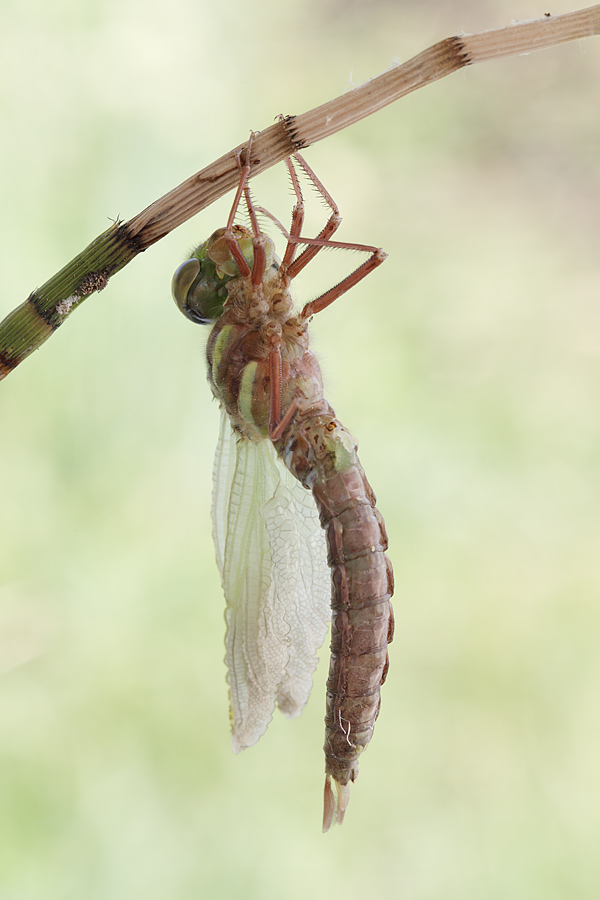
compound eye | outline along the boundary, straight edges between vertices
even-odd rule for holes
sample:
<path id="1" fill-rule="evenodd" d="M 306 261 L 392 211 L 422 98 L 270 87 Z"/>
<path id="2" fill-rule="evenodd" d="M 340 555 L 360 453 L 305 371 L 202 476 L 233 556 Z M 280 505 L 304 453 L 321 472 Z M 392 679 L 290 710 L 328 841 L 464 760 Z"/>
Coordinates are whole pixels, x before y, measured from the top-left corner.
<path id="1" fill-rule="evenodd" d="M 178 267 L 173 276 L 171 288 L 173 297 L 177 306 L 183 314 L 191 318 L 190 314 L 191 310 L 189 306 L 188 295 L 191 287 L 202 268 L 198 259 L 189 259 Z"/>
<path id="2" fill-rule="evenodd" d="M 175 302 L 182 313 L 193 322 L 200 324 L 207 324 L 215 321 L 222 315 L 225 302 L 227 298 L 227 290 L 226 283 L 232 279 L 221 279 L 216 276 L 212 262 L 207 259 L 199 260 L 195 257 L 186 261 L 176 270 L 172 284 L 172 291 Z"/>

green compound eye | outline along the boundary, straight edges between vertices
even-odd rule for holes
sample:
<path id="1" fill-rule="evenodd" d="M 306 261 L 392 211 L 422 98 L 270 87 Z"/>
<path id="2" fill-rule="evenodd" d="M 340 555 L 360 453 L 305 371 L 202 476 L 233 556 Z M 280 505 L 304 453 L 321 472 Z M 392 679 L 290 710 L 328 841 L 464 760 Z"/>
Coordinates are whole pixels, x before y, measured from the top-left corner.
<path id="1" fill-rule="evenodd" d="M 216 320 L 221 316 L 227 298 L 229 281 L 240 277 L 239 268 L 227 245 L 224 235 L 225 229 L 221 228 L 216 231 L 202 244 L 198 246 L 190 258 L 180 265 L 173 276 L 172 285 L 173 298 L 181 312 L 194 323 L 206 324 Z M 233 232 L 239 247 L 250 268 L 253 263 L 252 233 L 242 226 L 234 226 Z M 274 242 L 267 238 L 266 243 L 267 258 L 266 269 L 275 264 Z"/>
<path id="2" fill-rule="evenodd" d="M 189 259 L 178 267 L 173 276 L 171 287 L 172 295 L 178 307 L 183 314 L 198 322 L 197 312 L 191 310 L 188 304 L 188 293 L 201 268 L 199 260 L 195 259 Z"/>
<path id="3" fill-rule="evenodd" d="M 204 324 L 214 321 L 222 314 L 224 305 L 227 298 L 227 284 L 232 277 L 218 279 L 214 263 L 210 260 L 193 257 L 180 265 L 173 276 L 172 285 L 172 292 L 175 302 L 182 313 L 195 323 Z"/>
<path id="4" fill-rule="evenodd" d="M 172 293 L 179 310 L 194 323 L 204 324 L 214 321 L 222 314 L 227 295 L 226 285 L 232 278 L 240 274 L 238 270 L 228 272 L 208 255 L 215 242 L 222 237 L 224 229 L 220 229 L 193 251 L 192 257 L 180 265 L 173 276 L 172 285 Z M 232 262 L 231 256 L 227 250 L 228 258 Z"/>

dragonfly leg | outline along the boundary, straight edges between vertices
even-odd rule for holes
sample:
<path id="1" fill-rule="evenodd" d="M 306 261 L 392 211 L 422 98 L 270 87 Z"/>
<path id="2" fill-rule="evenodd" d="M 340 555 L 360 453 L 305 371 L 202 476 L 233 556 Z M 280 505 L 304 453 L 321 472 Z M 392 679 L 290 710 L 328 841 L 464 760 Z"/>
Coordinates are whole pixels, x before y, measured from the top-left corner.
<path id="1" fill-rule="evenodd" d="M 332 235 L 337 231 L 341 222 L 341 217 L 338 206 L 322 183 L 299 153 L 285 159 L 297 200 L 292 215 L 292 220 L 289 233 L 283 226 L 269 211 L 261 207 L 252 208 L 253 212 L 259 211 L 270 218 L 282 232 L 288 241 L 279 272 L 291 282 L 323 247 L 352 250 L 369 253 L 370 258 L 332 288 L 304 306 L 299 318 L 306 320 L 324 309 L 359 282 L 382 263 L 387 256 L 383 250 L 369 245 L 331 240 Z M 304 219 L 304 203 L 300 185 L 294 162 L 301 168 L 330 208 L 332 212 L 325 226 L 316 238 L 301 237 L 301 229 Z M 296 248 L 300 244 L 307 245 L 300 255 L 294 259 Z M 247 193 L 245 202 L 252 204 Z"/>
<path id="2" fill-rule="evenodd" d="M 262 283 L 266 267 L 266 244 L 265 239 L 261 231 L 256 214 L 257 207 L 254 204 L 247 181 L 249 172 L 249 161 L 244 169 L 245 181 L 243 188 L 244 197 L 251 223 L 253 235 L 253 263 L 251 275 L 251 283 L 255 288 Z M 251 142 L 248 143 L 250 152 Z"/>
<path id="3" fill-rule="evenodd" d="M 281 411 L 281 393 L 283 380 L 281 346 L 281 336 L 273 336 L 273 341 L 269 356 L 269 372 L 270 384 L 268 433 L 272 441 L 276 441 L 283 433 L 302 404 L 298 398 L 294 397 L 289 407 L 282 416 Z"/>
<path id="4" fill-rule="evenodd" d="M 269 420 L 268 427 L 270 439 L 275 439 L 274 436 L 278 431 L 281 423 L 281 398 L 282 376 L 282 367 L 281 346 L 279 341 L 272 346 L 269 355 Z"/>
<path id="5" fill-rule="evenodd" d="M 235 260 L 241 275 L 245 277 L 251 276 L 251 283 L 255 289 L 262 283 L 266 267 L 266 254 L 265 239 L 260 229 L 256 214 L 256 208 L 252 199 L 248 183 L 251 167 L 250 159 L 254 133 L 251 133 L 245 156 L 245 165 L 242 164 L 240 151 L 235 155 L 240 174 L 240 179 L 229 216 L 224 235 L 229 250 Z M 244 197 L 251 223 L 253 235 L 253 264 L 251 270 L 239 247 L 233 231 L 234 219 L 243 195 Z"/>
<path id="6" fill-rule="evenodd" d="M 325 226 L 315 240 L 326 242 L 322 244 L 316 243 L 308 245 L 299 256 L 288 267 L 287 274 L 290 279 L 296 277 L 315 256 L 323 246 L 327 246 L 330 239 L 340 226 L 342 219 L 337 205 L 323 184 L 300 154 L 294 154 L 294 159 L 304 172 L 331 210 L 331 214 Z M 293 167 L 290 159 L 286 160 L 288 167 L 291 171 Z M 296 235 L 299 239 L 300 232 Z"/>
<path id="7" fill-rule="evenodd" d="M 304 220 L 304 202 L 298 177 L 290 158 L 285 159 L 294 192 L 296 196 L 296 203 L 293 209 L 289 234 L 286 235 L 287 239 L 287 245 L 282 260 L 281 267 L 286 273 L 293 260 L 298 244 L 294 239 L 300 236 L 302 227 Z"/>
<path id="8" fill-rule="evenodd" d="M 330 241 L 325 246 L 370 252 L 372 256 L 335 286 L 304 306 L 300 314 L 300 318 L 306 320 L 327 307 L 359 282 L 382 263 L 388 256 L 382 249 L 364 245 Z"/>
<path id="9" fill-rule="evenodd" d="M 300 317 L 306 319 L 324 309 L 376 268 L 385 260 L 386 254 L 379 248 L 361 244 L 332 241 L 331 237 L 341 224 L 341 216 L 337 205 L 323 184 L 300 154 L 294 154 L 294 159 L 310 180 L 332 211 L 330 218 L 319 235 L 314 239 L 297 238 L 298 243 L 307 243 L 307 248 L 288 266 L 287 275 L 291 280 L 310 262 L 323 247 L 355 250 L 371 253 L 370 258 L 334 287 L 305 306 Z"/>
<path id="10" fill-rule="evenodd" d="M 250 162 L 254 133 L 251 132 L 245 155 L 245 163 L 242 165 L 241 151 L 236 152 L 236 162 L 241 175 L 225 229 L 224 235 L 228 248 L 237 265 L 241 275 L 247 278 L 251 273 L 250 267 L 240 248 L 233 232 L 233 224 L 243 195 L 246 201 L 252 223 L 254 238 L 262 237 L 257 222 L 247 183 L 251 168 Z M 254 240 L 253 238 L 254 260 L 252 271 L 253 279 L 252 283 L 256 285 L 254 274 L 257 269 L 257 254 Z M 264 271 L 266 257 L 264 250 L 264 237 L 261 242 L 263 248 L 261 278 Z M 258 253 L 259 259 L 261 254 L 259 249 Z"/>
<path id="11" fill-rule="evenodd" d="M 312 260 L 323 246 L 330 246 L 330 239 L 337 230 L 342 220 L 339 210 L 332 197 L 303 158 L 297 153 L 285 160 L 297 201 L 292 212 L 292 218 L 289 233 L 277 218 L 268 210 L 262 207 L 255 208 L 273 221 L 287 240 L 287 245 L 280 266 L 281 273 L 286 275 L 291 281 Z M 292 160 L 298 163 L 332 211 L 327 223 L 315 239 L 306 239 L 301 237 L 301 230 L 304 220 L 304 202 L 299 180 Z M 296 260 L 294 259 L 298 244 L 309 244 Z"/>
<path id="12" fill-rule="evenodd" d="M 253 264 L 251 276 L 251 283 L 255 288 L 262 283 L 266 266 L 266 254 L 265 239 L 261 232 L 253 235 Z"/>
<path id="13" fill-rule="evenodd" d="M 274 426 L 269 425 L 269 436 L 272 441 L 276 441 L 283 433 L 297 412 L 302 406 L 301 401 L 294 397 L 285 414 L 280 419 L 278 423 Z"/>

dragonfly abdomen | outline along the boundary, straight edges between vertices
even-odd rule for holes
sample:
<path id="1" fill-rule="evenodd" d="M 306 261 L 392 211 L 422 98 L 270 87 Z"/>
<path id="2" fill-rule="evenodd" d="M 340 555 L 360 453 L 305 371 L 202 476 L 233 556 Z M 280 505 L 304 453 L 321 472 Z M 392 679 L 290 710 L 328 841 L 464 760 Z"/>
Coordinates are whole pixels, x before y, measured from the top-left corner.
<path id="1" fill-rule="evenodd" d="M 326 743 L 327 772 L 341 785 L 353 781 L 358 773 L 358 756 L 370 741 L 380 704 L 380 688 L 385 678 L 388 662 L 387 645 L 391 637 L 392 618 L 390 600 L 392 590 L 390 565 L 385 556 L 387 542 L 375 509 L 368 502 L 354 505 L 333 518 L 327 530 L 329 561 L 333 571 L 331 662 L 327 688 Z"/>
<path id="2" fill-rule="evenodd" d="M 358 758 L 371 739 L 380 704 L 380 689 L 386 677 L 388 664 L 387 646 L 393 636 L 393 615 L 390 600 L 393 590 L 392 566 L 385 554 L 388 544 L 383 520 L 375 505 L 375 497 L 358 459 L 356 441 L 338 420 L 328 404 L 323 400 L 317 414 L 300 411 L 285 440 L 275 443 L 288 468 L 307 486 L 311 487 L 327 537 L 328 559 L 332 572 L 332 611 L 331 658 L 327 689 L 325 752 L 326 776 L 324 830 L 328 828 L 336 816 L 341 822 L 348 800 L 350 783 L 358 775 Z M 335 801 L 331 787 L 331 778 L 336 786 L 338 795 Z"/>

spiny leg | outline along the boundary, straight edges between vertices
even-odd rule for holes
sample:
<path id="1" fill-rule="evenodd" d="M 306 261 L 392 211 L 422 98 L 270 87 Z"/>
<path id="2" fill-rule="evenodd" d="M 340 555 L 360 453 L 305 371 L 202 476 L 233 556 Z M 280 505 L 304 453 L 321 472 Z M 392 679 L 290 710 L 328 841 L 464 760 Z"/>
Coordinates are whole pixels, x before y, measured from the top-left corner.
<path id="1" fill-rule="evenodd" d="M 228 219 L 224 235 L 228 248 L 236 263 L 240 272 L 243 277 L 251 276 L 251 283 L 256 288 L 262 281 L 266 265 L 266 258 L 265 241 L 258 224 L 255 208 L 251 198 L 248 182 L 251 169 L 251 151 L 255 133 L 251 132 L 245 155 L 245 165 L 241 161 L 241 152 L 236 152 L 236 159 L 240 175 L 240 179 Z M 243 194 L 251 221 L 253 236 L 253 265 L 251 270 L 240 248 L 233 232 L 233 224 Z"/>
<path id="2" fill-rule="evenodd" d="M 337 205 L 323 184 L 300 154 L 295 154 L 285 160 L 292 182 L 297 201 L 292 214 L 292 220 L 289 233 L 275 216 L 262 207 L 255 207 L 263 214 L 270 218 L 282 232 L 286 238 L 287 244 L 280 268 L 280 273 L 292 281 L 323 247 L 354 250 L 371 253 L 370 258 L 335 286 L 305 306 L 299 316 L 305 320 L 324 309 L 359 282 L 382 263 L 388 255 L 380 248 L 356 243 L 333 241 L 331 237 L 341 224 L 341 216 Z M 304 217 L 304 203 L 299 182 L 292 159 L 299 165 L 330 208 L 332 213 L 325 226 L 316 238 L 303 238 L 300 233 Z M 300 255 L 294 260 L 295 248 L 299 243 L 308 245 Z"/>
<path id="3" fill-rule="evenodd" d="M 236 151 L 236 162 L 241 175 L 225 229 L 224 235 L 228 248 L 235 261 L 242 276 L 247 278 L 250 274 L 250 268 L 245 258 L 240 249 L 237 241 L 233 233 L 233 225 L 239 206 L 250 172 L 250 155 L 253 139 L 253 133 L 251 133 L 246 153 L 246 160 L 245 165 L 242 165 L 241 158 L 241 151 Z"/>
<path id="4" fill-rule="evenodd" d="M 290 281 L 310 262 L 323 247 L 354 250 L 370 253 L 370 257 L 361 265 L 335 286 L 304 306 L 299 318 L 305 321 L 328 306 L 368 275 L 386 259 L 387 255 L 382 249 L 368 245 L 330 240 L 341 222 L 339 210 L 332 197 L 313 171 L 298 153 L 293 158 L 302 169 L 332 210 L 329 220 L 316 238 L 303 238 L 300 233 L 304 218 L 304 203 L 298 177 L 290 157 L 286 161 L 297 200 L 293 210 L 290 231 L 286 230 L 276 217 L 262 207 L 255 208 L 270 218 L 280 229 L 288 241 L 279 273 Z M 281 341 L 280 337 L 273 342 L 269 357 L 271 391 L 270 396 L 269 435 L 273 441 L 281 435 L 301 405 L 294 399 L 282 418 L 281 410 L 282 361 L 281 356 Z M 306 249 L 294 260 L 295 247 L 299 244 L 307 244 Z M 246 200 L 250 203 L 248 194 Z"/>
<path id="5" fill-rule="evenodd" d="M 323 237 L 314 238 L 294 237 L 290 235 L 276 217 L 267 210 L 256 206 L 256 210 L 269 217 L 280 229 L 289 243 L 304 244 L 308 245 L 307 249 L 298 257 L 297 262 L 305 258 L 308 263 L 323 247 L 335 249 L 344 249 L 372 254 L 366 261 L 335 286 L 304 306 L 300 314 L 300 318 L 306 320 L 324 309 L 359 282 L 382 263 L 388 257 L 383 249 L 368 245 L 348 242 L 334 241 Z M 299 270 L 295 269 L 295 263 L 292 263 L 287 273 L 280 266 L 280 274 L 290 280 L 297 275 Z M 305 257 L 309 250 L 313 252 L 310 258 Z M 289 274 L 294 268 L 294 275 Z M 327 225 L 321 234 L 327 230 Z"/>
<path id="6" fill-rule="evenodd" d="M 376 268 L 387 258 L 387 254 L 381 249 L 366 245 L 331 241 L 322 243 L 325 246 L 370 252 L 372 256 L 335 286 L 304 306 L 299 318 L 306 320 L 327 307 L 359 282 Z"/>
<path id="7" fill-rule="evenodd" d="M 296 153 L 293 158 L 303 170 L 305 174 L 332 211 L 326 224 L 315 240 L 328 241 L 340 226 L 342 219 L 337 205 L 323 184 L 308 164 L 300 154 Z M 315 243 L 304 250 L 289 266 L 287 272 L 290 279 L 294 279 L 316 255 L 323 245 Z M 289 169 L 294 168 L 289 158 L 285 161 Z"/>
<path id="8" fill-rule="evenodd" d="M 269 411 L 268 432 L 272 440 L 276 439 L 280 432 L 281 418 L 281 393 L 283 377 L 282 367 L 281 344 L 281 333 L 278 334 L 274 333 L 271 336 L 271 347 L 269 353 Z"/>
<path id="9" fill-rule="evenodd" d="M 251 277 L 251 283 L 255 288 L 262 283 L 266 266 L 266 253 L 265 240 L 259 226 L 256 211 L 251 195 L 246 175 L 244 187 L 244 196 L 251 224 L 253 235 L 253 263 Z M 250 141 L 249 150 L 251 145 Z"/>
<path id="10" fill-rule="evenodd" d="M 293 238 L 299 237 L 304 220 L 304 202 L 298 177 L 290 158 L 288 157 L 285 161 L 296 197 L 296 203 L 293 209 L 289 235 L 287 235 L 287 246 L 281 264 L 281 269 L 286 272 L 294 257 L 298 244 Z M 277 223 L 281 228 L 280 223 Z"/>
<path id="11" fill-rule="evenodd" d="M 298 244 L 301 240 L 300 235 L 304 219 L 304 202 L 299 181 L 290 157 L 285 160 L 291 180 L 293 189 L 296 196 L 296 203 L 293 208 L 290 229 L 286 230 L 285 226 L 267 209 L 261 206 L 253 207 L 256 211 L 269 218 L 279 229 L 286 239 L 287 245 L 279 269 L 281 275 L 285 274 L 294 257 Z"/>
<path id="12" fill-rule="evenodd" d="M 298 411 L 304 403 L 295 396 L 289 406 L 282 416 L 281 404 L 283 381 L 283 366 L 281 350 L 281 330 L 275 323 L 271 323 L 271 327 L 267 332 L 271 345 L 269 353 L 269 410 L 268 433 L 271 440 L 276 441 L 283 433 Z"/>
<path id="13" fill-rule="evenodd" d="M 305 306 L 300 317 L 306 319 L 329 306 L 336 299 L 355 285 L 384 261 L 386 256 L 383 250 L 367 245 L 330 241 L 331 236 L 339 226 L 341 218 L 337 205 L 323 184 L 300 154 L 293 154 L 295 159 L 333 212 L 322 232 L 314 240 L 299 240 L 309 245 L 288 268 L 288 277 L 292 279 L 314 258 L 321 248 L 325 246 L 371 253 L 370 258 L 334 287 Z"/>
<path id="14" fill-rule="evenodd" d="M 292 212 L 292 218 L 289 233 L 277 218 L 268 210 L 262 207 L 256 207 L 257 211 L 271 219 L 288 241 L 280 267 L 281 275 L 285 274 L 291 280 L 310 262 L 323 246 L 330 246 L 330 238 L 337 230 L 342 220 L 337 205 L 322 183 L 299 153 L 285 159 L 296 196 L 296 203 Z M 315 239 L 306 239 L 301 237 L 301 230 L 304 219 L 304 202 L 299 180 L 292 159 L 296 161 L 330 208 L 332 212 L 325 226 Z M 302 243 L 311 245 L 304 250 L 295 261 L 294 258 L 297 246 Z"/>
<path id="15" fill-rule="evenodd" d="M 281 264 L 279 272 L 290 281 L 301 270 L 296 268 L 296 264 L 301 260 L 308 262 L 324 247 L 371 253 L 370 258 L 335 286 L 306 305 L 301 312 L 300 317 L 306 319 L 326 308 L 340 296 L 358 283 L 386 259 L 387 255 L 382 249 L 369 245 L 347 242 L 333 241 L 323 236 L 331 225 L 335 231 L 339 224 L 332 225 L 331 219 L 317 238 L 297 237 L 288 232 L 278 219 L 268 209 L 258 206 L 254 208 L 272 220 L 282 232 L 288 242 L 288 249 L 291 244 L 307 244 L 307 248 L 289 268 L 286 274 Z M 290 270 L 294 270 L 291 276 Z M 312 255 L 308 256 L 309 251 Z"/>
<path id="16" fill-rule="evenodd" d="M 281 350 L 281 329 L 276 323 L 272 323 L 267 328 L 266 333 L 271 345 L 269 353 L 269 410 L 268 433 L 271 440 L 276 441 L 287 427 L 301 406 L 301 402 L 295 396 L 283 416 L 281 410 L 281 402 L 283 382 L 283 366 Z"/>

